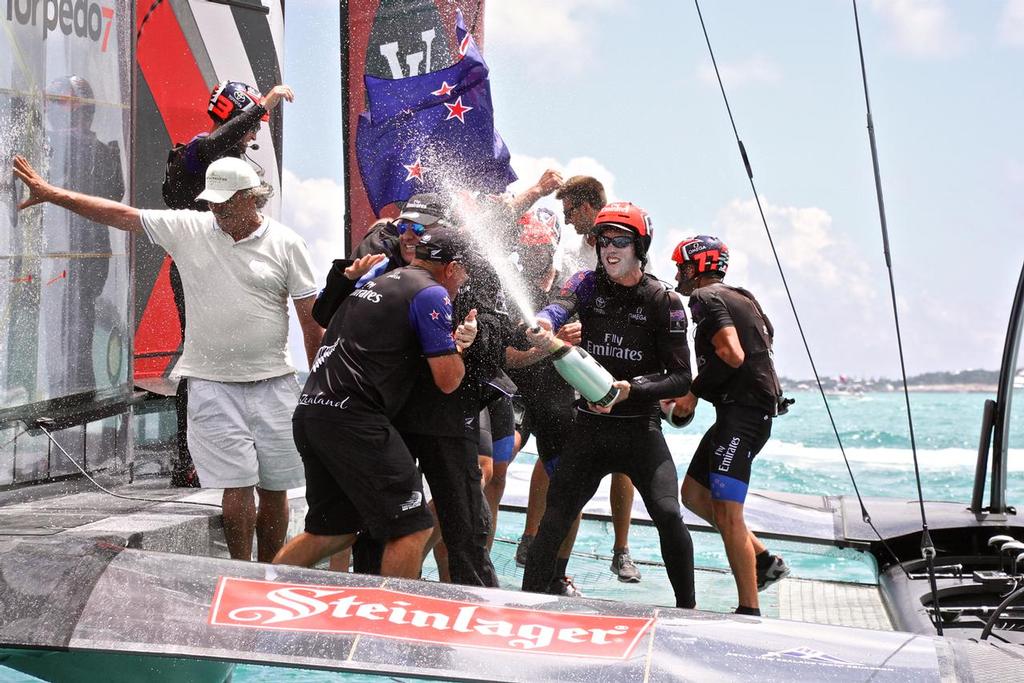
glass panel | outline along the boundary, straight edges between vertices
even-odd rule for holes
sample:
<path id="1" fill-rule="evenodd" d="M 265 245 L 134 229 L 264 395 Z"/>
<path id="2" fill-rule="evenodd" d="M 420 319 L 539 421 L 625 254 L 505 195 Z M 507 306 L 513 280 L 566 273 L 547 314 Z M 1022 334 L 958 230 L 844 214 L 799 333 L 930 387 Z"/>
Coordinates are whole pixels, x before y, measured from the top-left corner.
<path id="1" fill-rule="evenodd" d="M 14 472 L 14 459 L 16 436 L 21 429 L 20 424 L 9 427 L 0 428 L 0 486 L 8 485 L 13 482 Z"/>
<path id="2" fill-rule="evenodd" d="M 51 443 L 50 452 L 50 477 L 56 477 L 80 472 L 66 456 L 71 456 L 77 464 L 84 467 L 85 439 L 85 429 L 84 424 L 51 433 L 54 439 L 66 451 L 66 455 L 55 445 Z"/>
<path id="3" fill-rule="evenodd" d="M 0 214 L 0 411 L 94 390 L 101 399 L 128 393 L 128 234 L 86 221 L 62 209 L 50 206 Z M 14 154 L 23 154 L 38 171 L 56 185 L 121 201 L 125 196 L 130 120 L 130 4 L 125 0 L 104 3 L 80 2 L 52 17 L 45 16 L 49 4 L 26 0 L 12 0 L 0 18 L 5 24 L 0 41 L 0 159 L 6 165 Z M 8 171 L 1 173 L 7 197 L 23 195 L 21 183 L 10 184 Z"/>
<path id="4" fill-rule="evenodd" d="M 30 432 L 26 431 L 18 436 L 15 445 L 15 468 L 14 477 L 15 483 L 29 482 L 49 477 L 49 439 L 41 432 Z"/>

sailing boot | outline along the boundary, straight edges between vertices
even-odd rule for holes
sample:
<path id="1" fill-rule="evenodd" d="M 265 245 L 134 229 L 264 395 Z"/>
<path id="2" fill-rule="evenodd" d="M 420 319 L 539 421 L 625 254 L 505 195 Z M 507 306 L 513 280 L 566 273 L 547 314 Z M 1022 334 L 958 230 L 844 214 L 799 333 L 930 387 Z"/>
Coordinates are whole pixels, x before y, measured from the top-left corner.
<path id="1" fill-rule="evenodd" d="M 781 556 L 769 554 L 767 550 L 756 557 L 756 567 L 758 591 L 762 591 L 785 578 L 790 574 L 791 570 Z"/>

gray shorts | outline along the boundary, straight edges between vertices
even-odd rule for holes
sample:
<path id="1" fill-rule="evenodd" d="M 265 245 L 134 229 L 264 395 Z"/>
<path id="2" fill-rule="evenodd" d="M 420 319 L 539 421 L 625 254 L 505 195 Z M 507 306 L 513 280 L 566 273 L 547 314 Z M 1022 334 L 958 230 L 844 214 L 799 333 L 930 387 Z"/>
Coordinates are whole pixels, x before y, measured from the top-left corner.
<path id="1" fill-rule="evenodd" d="M 282 491 L 303 486 L 305 482 L 303 466 L 293 440 L 291 418 L 298 399 L 299 387 L 294 374 L 253 382 L 219 382 L 189 377 L 188 426 L 188 445 L 202 486 L 208 488 L 238 488 L 256 485 L 265 490 Z"/>

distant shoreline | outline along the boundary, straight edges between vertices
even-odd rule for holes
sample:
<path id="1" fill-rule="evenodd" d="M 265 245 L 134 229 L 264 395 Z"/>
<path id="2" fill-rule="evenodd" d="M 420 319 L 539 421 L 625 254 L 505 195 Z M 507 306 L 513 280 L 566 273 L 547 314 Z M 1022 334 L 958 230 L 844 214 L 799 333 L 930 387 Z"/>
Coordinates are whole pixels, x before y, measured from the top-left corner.
<path id="1" fill-rule="evenodd" d="M 908 391 L 915 393 L 983 393 L 990 394 L 994 397 L 998 390 L 997 384 L 975 383 L 952 383 L 948 384 L 908 384 Z M 824 389 L 828 396 L 843 396 L 854 397 L 865 394 L 888 393 L 895 393 L 903 391 L 901 385 L 894 383 L 891 389 L 878 387 L 865 387 L 856 391 L 837 391 L 831 388 Z M 817 392 L 817 388 L 813 385 L 808 385 L 801 388 L 791 385 L 784 385 L 783 391 L 804 391 Z"/>

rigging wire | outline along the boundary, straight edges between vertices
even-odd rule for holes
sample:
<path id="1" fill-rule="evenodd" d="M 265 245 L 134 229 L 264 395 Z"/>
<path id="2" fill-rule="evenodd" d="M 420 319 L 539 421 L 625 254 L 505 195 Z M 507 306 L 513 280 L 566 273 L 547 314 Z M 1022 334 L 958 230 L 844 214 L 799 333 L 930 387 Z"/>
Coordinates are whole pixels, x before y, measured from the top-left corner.
<path id="1" fill-rule="evenodd" d="M 875 526 L 865 505 L 848 458 L 818 372 L 780 259 L 769 227 L 755 182 L 747 151 L 739 135 L 733 114 L 728 99 L 698 0 L 694 0 L 695 6 L 733 132 L 739 149 L 749 182 L 788 300 L 820 394 L 856 495 L 860 508 L 862 520 L 872 529 L 883 547 L 892 558 L 894 562 L 909 579 L 909 574 L 898 557 L 885 540 Z"/>
<path id="2" fill-rule="evenodd" d="M 866 110 L 866 117 L 884 253 L 888 277 L 905 402 L 922 529 L 921 551 L 927 565 L 935 617 L 934 622 L 938 634 L 943 635 L 934 566 L 936 551 L 929 533 L 923 495 L 907 379 L 889 241 L 875 134 L 869 96 L 863 47 L 856 0 L 852 0 Z"/>

